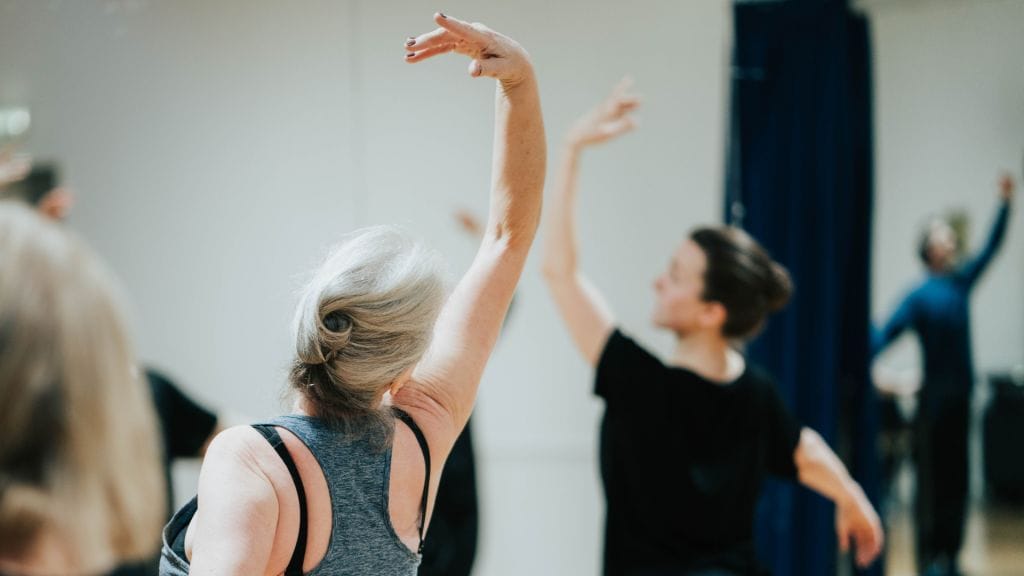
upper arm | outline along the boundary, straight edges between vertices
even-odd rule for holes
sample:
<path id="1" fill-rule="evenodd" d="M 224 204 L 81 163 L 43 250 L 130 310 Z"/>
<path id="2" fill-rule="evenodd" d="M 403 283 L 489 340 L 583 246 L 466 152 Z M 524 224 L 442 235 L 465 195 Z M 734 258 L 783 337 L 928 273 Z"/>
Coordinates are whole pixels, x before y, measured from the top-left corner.
<path id="1" fill-rule="evenodd" d="M 270 479 L 258 466 L 255 451 L 256 444 L 263 441 L 254 430 L 247 427 L 238 427 L 227 430 L 212 442 L 200 473 L 198 503 L 199 510 L 193 524 L 191 574 L 243 575 L 264 574 L 267 569 L 278 523 L 279 505 L 274 487 Z"/>
<path id="2" fill-rule="evenodd" d="M 603 349 L 614 328 L 614 320 L 611 310 L 598 290 L 580 273 L 575 272 L 564 275 L 546 274 L 546 281 L 560 314 L 568 329 L 575 345 L 586 361 L 592 366 L 597 366 Z"/>
<path id="3" fill-rule="evenodd" d="M 801 432 L 799 441 L 796 448 L 793 453 L 793 458 L 794 464 L 798 472 L 807 470 L 810 465 L 820 459 L 821 447 L 825 444 L 822 438 L 813 430 L 809 428 L 804 428 Z"/>
<path id="4" fill-rule="evenodd" d="M 516 287 L 527 253 L 526 247 L 513 245 L 501 240 L 489 240 L 484 242 L 474 262 L 448 299 L 435 326 L 432 343 L 413 373 L 411 380 L 395 397 L 395 404 L 410 413 L 424 430 L 433 451 L 446 454 L 467 421 L 475 401 L 478 385 L 501 328 Z"/>

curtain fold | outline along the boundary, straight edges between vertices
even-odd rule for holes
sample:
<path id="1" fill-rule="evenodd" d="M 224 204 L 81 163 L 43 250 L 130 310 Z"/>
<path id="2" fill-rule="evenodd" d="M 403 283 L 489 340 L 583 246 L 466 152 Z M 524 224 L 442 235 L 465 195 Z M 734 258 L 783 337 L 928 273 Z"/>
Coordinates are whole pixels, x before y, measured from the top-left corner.
<path id="1" fill-rule="evenodd" d="M 869 379 L 870 263 L 873 163 L 871 54 L 868 22 L 842 0 L 792 0 L 785 2 L 736 2 L 730 128 L 726 167 L 725 219 L 748 230 L 791 272 L 796 288 L 794 300 L 749 347 L 750 360 L 768 368 L 776 377 L 783 396 L 803 423 L 815 429 L 839 452 L 872 500 L 878 492 L 877 409 Z M 819 576 L 836 573 L 837 557 L 832 504 L 805 489 L 770 480 L 760 505 L 757 528 L 758 551 L 763 563 L 777 576 Z M 881 559 L 867 574 L 881 574 Z"/>

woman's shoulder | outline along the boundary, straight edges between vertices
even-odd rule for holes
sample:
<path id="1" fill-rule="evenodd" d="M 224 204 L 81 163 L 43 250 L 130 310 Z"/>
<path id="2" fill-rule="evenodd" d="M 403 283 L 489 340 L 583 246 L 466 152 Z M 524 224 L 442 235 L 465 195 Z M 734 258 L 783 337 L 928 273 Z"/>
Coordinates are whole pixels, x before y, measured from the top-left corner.
<path id="1" fill-rule="evenodd" d="M 240 462 L 257 461 L 265 452 L 264 448 L 269 447 L 267 442 L 251 425 L 237 425 L 226 429 L 216 435 L 211 442 L 205 460 L 214 459 L 229 461 L 236 460 Z"/>
<path id="2" fill-rule="evenodd" d="M 218 493 L 228 497 L 235 498 L 242 495 L 231 487 L 242 483 L 249 488 L 248 496 L 258 496 L 258 500 L 270 500 L 270 494 L 276 494 L 289 485 L 290 475 L 286 466 L 271 444 L 254 428 L 248 424 L 225 429 L 212 440 L 204 459 L 200 474 L 200 496 L 205 491 Z"/>
<path id="3" fill-rule="evenodd" d="M 620 327 L 615 327 L 609 336 L 602 353 L 602 360 L 606 359 L 624 362 L 646 363 L 652 365 L 666 366 L 664 362 L 660 359 L 644 344 L 638 341 Z"/>

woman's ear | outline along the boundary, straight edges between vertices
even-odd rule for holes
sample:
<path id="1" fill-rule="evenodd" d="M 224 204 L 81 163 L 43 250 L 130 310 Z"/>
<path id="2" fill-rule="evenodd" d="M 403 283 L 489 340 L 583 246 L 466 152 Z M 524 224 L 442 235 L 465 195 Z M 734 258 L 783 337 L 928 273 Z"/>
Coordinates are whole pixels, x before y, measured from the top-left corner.
<path id="1" fill-rule="evenodd" d="M 704 302 L 700 315 L 701 326 L 705 328 L 710 328 L 721 329 L 726 322 L 728 315 L 727 309 L 722 303 L 715 301 Z"/>
<path id="2" fill-rule="evenodd" d="M 402 387 L 411 379 L 415 366 L 412 366 L 399 375 L 391 384 L 389 388 L 390 395 L 394 397 L 398 394 Z"/>

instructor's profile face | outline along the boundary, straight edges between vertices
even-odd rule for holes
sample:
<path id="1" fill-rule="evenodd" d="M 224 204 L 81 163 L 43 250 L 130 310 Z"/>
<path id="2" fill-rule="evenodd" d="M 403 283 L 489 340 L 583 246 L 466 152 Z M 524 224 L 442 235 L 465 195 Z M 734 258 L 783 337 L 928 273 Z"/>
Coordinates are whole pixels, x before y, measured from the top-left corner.
<path id="1" fill-rule="evenodd" d="M 701 313 L 707 304 L 702 298 L 704 286 L 703 278 L 707 261 L 703 251 L 693 240 L 686 240 L 674 253 L 667 269 L 656 278 L 654 285 L 656 300 L 653 321 L 659 327 L 683 333 L 691 331 L 698 327 Z"/>

